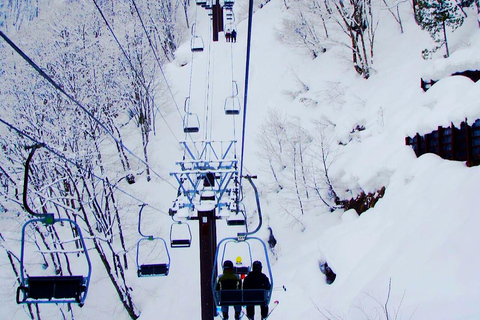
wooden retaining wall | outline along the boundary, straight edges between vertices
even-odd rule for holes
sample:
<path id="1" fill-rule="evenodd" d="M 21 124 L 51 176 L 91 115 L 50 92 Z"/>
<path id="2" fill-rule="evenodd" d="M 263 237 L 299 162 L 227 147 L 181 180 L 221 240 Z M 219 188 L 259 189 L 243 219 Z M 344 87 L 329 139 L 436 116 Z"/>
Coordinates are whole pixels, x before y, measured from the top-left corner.
<path id="1" fill-rule="evenodd" d="M 438 155 L 444 159 L 460 161 L 466 161 L 467 167 L 475 166 L 480 164 L 480 119 L 478 119 L 470 126 L 466 120 L 461 123 L 459 128 L 455 127 L 452 122 L 449 127 L 444 128 L 440 126 L 436 130 L 422 136 L 418 133 L 413 137 L 406 137 L 405 141 L 406 145 L 411 145 L 417 157 L 427 153 L 433 153 Z"/>

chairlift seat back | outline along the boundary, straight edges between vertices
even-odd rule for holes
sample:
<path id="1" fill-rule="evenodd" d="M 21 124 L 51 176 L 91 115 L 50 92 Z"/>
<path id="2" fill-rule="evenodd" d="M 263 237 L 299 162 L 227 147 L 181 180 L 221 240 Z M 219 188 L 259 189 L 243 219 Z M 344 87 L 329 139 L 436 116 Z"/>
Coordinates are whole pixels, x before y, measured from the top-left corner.
<path id="1" fill-rule="evenodd" d="M 224 106 L 224 111 L 226 115 L 238 115 L 240 114 L 241 104 L 239 98 L 236 96 L 230 96 L 225 99 Z"/>
<path id="2" fill-rule="evenodd" d="M 242 226 L 246 225 L 246 221 L 243 217 L 243 219 L 228 219 L 227 217 L 227 225 L 230 226 Z"/>
<path id="3" fill-rule="evenodd" d="M 204 45 L 202 37 L 196 36 L 191 39 L 191 51 L 194 52 L 200 52 L 204 51 Z"/>
<path id="4" fill-rule="evenodd" d="M 252 306 L 255 305 L 264 305 L 268 304 L 269 300 L 270 291 L 263 289 L 244 289 L 242 290 L 223 290 L 215 291 L 216 298 L 218 305 L 222 306 L 225 305 L 239 305 L 243 306 L 248 305 Z"/>
<path id="5" fill-rule="evenodd" d="M 199 131 L 199 127 L 197 126 L 186 126 L 188 127 L 184 127 L 184 133 L 198 133 Z"/>
<path id="6" fill-rule="evenodd" d="M 250 267 L 248 266 L 234 266 L 234 273 L 238 275 L 239 274 L 248 274 L 250 271 Z"/>
<path id="7" fill-rule="evenodd" d="M 226 111 L 225 109 L 225 114 L 228 115 L 238 115 L 240 114 L 240 110 L 232 109 L 227 109 Z"/>
<path id="8" fill-rule="evenodd" d="M 36 303 L 43 299 L 54 302 L 52 299 L 64 299 L 73 302 L 81 303 L 81 294 L 86 291 L 85 278 L 82 276 L 30 276 L 32 277 L 27 277 L 25 285 L 19 287 L 17 295 L 17 303 Z M 19 301 L 18 293 L 23 290 L 23 300 Z"/>
<path id="9" fill-rule="evenodd" d="M 137 271 L 139 277 L 147 276 L 168 275 L 169 271 L 169 265 L 164 263 L 160 264 L 148 264 L 140 265 Z"/>
<path id="10" fill-rule="evenodd" d="M 191 243 L 191 240 L 189 239 L 172 239 L 171 242 L 171 247 L 174 248 L 186 247 L 190 247 Z"/>

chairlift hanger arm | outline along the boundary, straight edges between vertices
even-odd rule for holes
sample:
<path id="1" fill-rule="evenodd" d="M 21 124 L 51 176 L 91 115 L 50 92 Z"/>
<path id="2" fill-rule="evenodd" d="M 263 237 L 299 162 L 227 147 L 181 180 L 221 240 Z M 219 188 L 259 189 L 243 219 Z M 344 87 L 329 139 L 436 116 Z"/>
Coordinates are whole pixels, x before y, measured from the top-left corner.
<path id="1" fill-rule="evenodd" d="M 259 197 L 258 190 L 252 180 L 257 178 L 257 176 L 256 176 L 247 175 L 243 177 L 248 180 L 252 186 L 254 190 L 256 201 L 258 214 L 259 218 L 259 222 L 257 228 L 254 230 L 250 232 L 240 233 L 238 235 L 239 237 L 243 237 L 248 236 L 254 234 L 259 231 L 263 223 L 263 221 Z"/>
<path id="2" fill-rule="evenodd" d="M 42 214 L 34 212 L 29 206 L 28 203 L 27 199 L 28 187 L 28 180 L 30 169 L 30 163 L 36 150 L 39 148 L 44 147 L 44 144 L 35 144 L 35 145 L 28 147 L 25 148 L 27 149 L 31 149 L 31 150 L 28 157 L 27 158 L 25 166 L 24 178 L 23 199 L 23 204 L 26 211 L 30 214 L 35 217 L 43 217 L 44 221 L 49 223 L 53 223 L 53 214 Z"/>
<path id="3" fill-rule="evenodd" d="M 141 218 L 142 212 L 145 206 L 147 206 L 147 204 L 143 203 L 141 204 L 140 205 L 141 208 L 140 208 L 138 216 L 139 216 L 138 225 L 138 231 L 141 236 L 147 238 L 153 238 L 153 236 L 147 236 L 142 233 L 141 228 Z"/>

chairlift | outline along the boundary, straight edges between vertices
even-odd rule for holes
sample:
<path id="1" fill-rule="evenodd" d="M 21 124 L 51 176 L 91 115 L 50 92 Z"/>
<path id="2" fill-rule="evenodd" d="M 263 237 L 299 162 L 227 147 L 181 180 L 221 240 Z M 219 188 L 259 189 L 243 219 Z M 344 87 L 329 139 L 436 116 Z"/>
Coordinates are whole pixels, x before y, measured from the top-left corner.
<path id="1" fill-rule="evenodd" d="M 246 225 L 246 212 L 245 207 L 243 203 L 239 203 L 238 207 L 234 209 L 226 220 L 228 226 L 242 226 Z"/>
<path id="2" fill-rule="evenodd" d="M 239 98 L 238 97 L 238 85 L 236 81 L 232 81 L 232 95 L 226 98 L 225 101 L 224 106 L 224 110 L 226 115 L 237 115 L 240 113 L 241 107 L 241 103 Z"/>
<path id="3" fill-rule="evenodd" d="M 190 97 L 185 98 L 184 106 L 184 110 L 186 114 L 185 115 L 183 119 L 183 127 L 184 133 L 195 133 L 199 132 L 200 124 L 199 118 L 197 115 L 190 112 Z"/>
<path id="4" fill-rule="evenodd" d="M 200 124 L 199 123 L 199 119 L 197 115 L 192 113 L 189 113 L 184 116 L 183 123 L 184 134 L 185 133 L 198 133 L 199 131 Z"/>
<path id="5" fill-rule="evenodd" d="M 146 205 L 142 203 L 139 213 L 138 232 L 142 238 L 137 243 L 137 253 L 136 257 L 137 271 L 137 277 L 167 276 L 170 269 L 170 257 L 167 246 L 166 241 L 162 238 L 151 235 L 148 236 L 143 234 L 141 230 L 141 216 L 143 209 Z M 148 252 L 148 255 L 141 254 L 141 252 Z"/>
<path id="6" fill-rule="evenodd" d="M 225 17 L 227 22 L 225 25 L 224 29 L 227 30 L 230 28 L 230 30 L 236 30 L 234 22 L 235 20 L 235 16 L 233 11 L 232 8 L 225 7 Z"/>
<path id="7" fill-rule="evenodd" d="M 173 222 L 170 229 L 170 244 L 171 248 L 187 248 L 191 246 L 192 237 L 191 230 L 189 224 L 174 220 L 174 224 Z"/>
<path id="8" fill-rule="evenodd" d="M 224 7 L 227 8 L 231 8 L 229 9 L 233 8 L 234 2 L 234 0 L 225 0 L 224 3 Z"/>
<path id="9" fill-rule="evenodd" d="M 234 96 L 230 96 L 225 99 L 224 108 L 225 114 L 228 115 L 238 115 L 240 114 L 241 106 L 240 100 L 238 97 Z"/>
<path id="10" fill-rule="evenodd" d="M 200 52 L 204 51 L 204 45 L 203 38 L 199 36 L 192 36 L 191 41 L 191 51 L 194 52 Z"/>
<path id="11" fill-rule="evenodd" d="M 212 276 L 212 290 L 214 294 L 214 298 L 216 306 L 225 306 L 236 305 L 245 306 L 268 305 L 270 301 L 273 285 L 273 278 L 269 261 L 267 249 L 265 243 L 260 239 L 256 237 L 247 237 L 243 241 L 240 237 L 234 238 L 232 237 L 221 240 L 217 247 Z M 268 273 L 271 286 L 270 289 L 242 289 L 216 290 L 217 279 L 215 277 L 216 271 L 220 271 L 222 265 L 225 258 L 225 253 L 227 250 L 227 245 L 232 243 L 241 244 L 246 244 L 248 248 L 251 261 L 251 244 L 254 243 L 260 244 L 263 249 L 263 259 L 255 259 L 258 260 L 263 260 L 268 269 Z M 222 251 L 221 260 L 219 260 L 219 252 Z M 236 251 L 235 254 L 239 254 Z"/>
<path id="12" fill-rule="evenodd" d="M 21 241 L 20 274 L 20 285 L 17 290 L 16 299 L 17 304 L 52 303 L 76 303 L 80 306 L 84 305 L 88 290 L 91 276 L 92 267 L 81 229 L 74 220 L 63 218 L 56 218 L 50 213 L 42 214 L 33 212 L 28 205 L 27 200 L 29 165 L 34 153 L 42 145 L 35 145 L 27 158 L 25 169 L 25 176 L 23 202 L 26 211 L 36 218 L 28 221 L 23 225 Z M 38 245 L 26 246 L 31 236 L 27 236 L 27 230 L 37 229 L 42 223 L 48 232 L 52 233 L 51 238 L 48 234 L 44 238 L 45 242 L 51 239 L 51 243 L 45 245 L 46 249 L 42 250 Z M 55 259 L 55 275 L 45 275 L 49 269 L 48 258 Z M 79 274 L 73 275 L 72 269 L 83 264 L 86 270 L 85 274 Z M 71 275 L 65 275 L 60 262 L 64 259 L 69 262 L 68 271 Z M 80 260 L 84 263 L 72 263 L 74 259 Z M 34 269 L 37 262 L 42 266 Z"/>
<path id="13" fill-rule="evenodd" d="M 196 0 L 196 4 L 201 6 L 205 6 L 207 5 L 207 1 L 205 0 Z"/>

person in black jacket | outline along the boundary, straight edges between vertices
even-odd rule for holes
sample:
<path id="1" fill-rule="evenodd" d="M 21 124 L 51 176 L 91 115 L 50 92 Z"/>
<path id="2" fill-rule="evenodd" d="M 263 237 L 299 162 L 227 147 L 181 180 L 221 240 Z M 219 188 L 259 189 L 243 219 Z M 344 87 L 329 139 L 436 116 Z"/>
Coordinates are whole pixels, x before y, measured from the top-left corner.
<path id="1" fill-rule="evenodd" d="M 245 277 L 243 285 L 243 289 L 262 289 L 269 290 L 271 287 L 270 281 L 266 275 L 262 273 L 262 265 L 260 261 L 255 261 L 252 267 L 252 271 Z M 254 320 L 255 306 L 251 305 L 252 306 L 246 305 L 246 312 L 248 319 Z M 268 305 L 260 305 L 262 319 L 266 318 L 268 314 Z"/>

